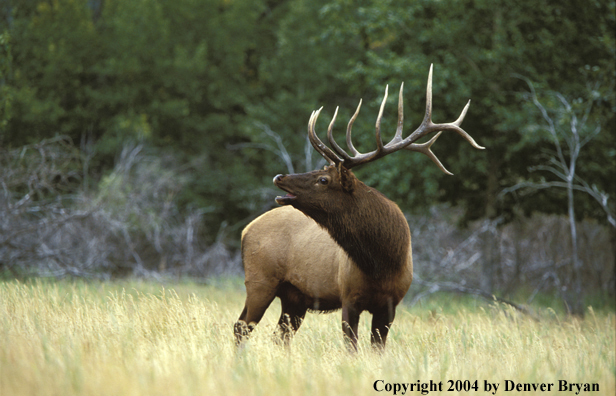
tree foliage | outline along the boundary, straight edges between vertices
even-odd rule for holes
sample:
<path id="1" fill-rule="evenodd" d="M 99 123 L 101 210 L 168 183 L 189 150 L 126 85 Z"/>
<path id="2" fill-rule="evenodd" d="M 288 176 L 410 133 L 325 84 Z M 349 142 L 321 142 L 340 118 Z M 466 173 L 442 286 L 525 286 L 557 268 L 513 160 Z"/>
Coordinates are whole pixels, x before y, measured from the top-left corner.
<path id="1" fill-rule="evenodd" d="M 537 91 L 555 90 L 570 98 L 591 96 L 595 104 L 589 117 L 605 131 L 614 131 L 615 2 L 610 0 L 557 2 L 551 0 L 529 1 L 445 0 L 441 1 L 257 0 L 10 0 L 0 7 L 0 146 L 14 148 L 58 135 L 67 136 L 91 157 L 87 178 L 98 184 L 113 170 L 113 162 L 127 141 L 145 142 L 179 158 L 190 178 L 177 198 L 183 208 L 214 208 L 208 215 L 209 229 L 216 230 L 223 221 L 240 225 L 273 204 L 270 178 L 288 168 L 274 151 L 260 148 L 264 144 L 285 145 L 297 170 L 317 161 L 304 155 L 306 122 L 312 109 L 322 106 L 325 120 L 340 105 L 340 119 L 348 119 L 362 96 L 365 102 L 354 132 L 359 150 L 373 150 L 374 123 L 385 84 L 394 88 L 405 82 L 406 131 L 411 132 L 423 117 L 426 80 L 430 63 L 434 63 L 434 118 L 437 123 L 455 120 L 469 97 L 473 104 L 463 126 L 488 150 L 476 151 L 456 135 L 441 136 L 433 150 L 457 177 L 445 176 L 420 154 L 398 153 L 358 171 L 360 178 L 398 202 L 404 210 L 420 212 L 437 201 L 465 207 L 468 220 L 513 213 L 513 206 L 522 206 L 525 211 L 566 212 L 566 197 L 543 192 L 531 201 L 497 200 L 499 191 L 528 177 L 528 167 L 539 163 L 552 142 L 543 134 L 523 134 L 543 121 L 524 97 L 526 84 L 517 75 L 534 82 Z M 579 175 L 615 198 L 616 141 L 613 133 L 602 133 L 585 147 L 579 158 Z M 391 97 L 384 117 L 385 140 L 394 133 L 396 97 Z M 579 216 L 605 218 L 590 198 L 581 197 Z M 341 120 L 334 130 L 341 138 L 345 124 Z M 316 128 L 322 134 L 327 122 L 320 120 Z"/>

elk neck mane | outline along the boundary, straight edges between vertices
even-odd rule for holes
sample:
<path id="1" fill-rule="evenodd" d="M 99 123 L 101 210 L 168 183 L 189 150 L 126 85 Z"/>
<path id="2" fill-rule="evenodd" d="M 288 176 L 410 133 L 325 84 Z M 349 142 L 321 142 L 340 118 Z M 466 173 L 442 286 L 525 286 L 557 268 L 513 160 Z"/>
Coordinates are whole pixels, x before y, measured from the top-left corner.
<path id="1" fill-rule="evenodd" d="M 337 210 L 314 213 L 304 212 L 322 226 L 365 274 L 374 279 L 378 280 L 396 275 L 400 269 L 407 264 L 411 242 L 410 232 L 407 221 L 398 206 L 381 193 L 356 179 L 355 187 L 344 203 L 344 210 Z"/>

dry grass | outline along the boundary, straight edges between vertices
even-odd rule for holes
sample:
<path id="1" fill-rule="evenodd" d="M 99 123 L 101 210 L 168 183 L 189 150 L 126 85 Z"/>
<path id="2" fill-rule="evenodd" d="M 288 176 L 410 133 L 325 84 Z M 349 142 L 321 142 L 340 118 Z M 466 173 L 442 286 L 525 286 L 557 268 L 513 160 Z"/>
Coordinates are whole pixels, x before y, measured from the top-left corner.
<path id="1" fill-rule="evenodd" d="M 347 353 L 341 336 L 339 314 L 309 315 L 289 350 L 274 344 L 271 337 L 280 309 L 271 308 L 244 350 L 238 353 L 234 346 L 232 327 L 243 305 L 244 293 L 237 283 L 206 286 L 179 284 L 167 289 L 153 283 L 55 283 L 37 282 L 25 284 L 12 281 L 0 283 L 0 395 L 269 395 L 273 394 L 314 395 L 377 394 L 372 385 L 380 379 L 387 383 L 442 382 L 446 394 L 448 380 L 478 380 L 478 391 L 470 394 L 484 394 L 484 381 L 501 384 L 497 394 L 505 394 L 505 380 L 527 383 L 556 383 L 552 391 L 558 391 L 558 380 L 599 384 L 600 394 L 613 395 L 615 391 L 615 313 L 596 313 L 590 309 L 584 320 L 560 317 L 549 311 L 543 314 L 539 322 L 498 307 L 474 307 L 462 304 L 453 310 L 400 307 L 386 351 L 382 354 L 373 353 L 368 344 L 368 313 L 360 323 L 360 352 L 354 355 Z"/>

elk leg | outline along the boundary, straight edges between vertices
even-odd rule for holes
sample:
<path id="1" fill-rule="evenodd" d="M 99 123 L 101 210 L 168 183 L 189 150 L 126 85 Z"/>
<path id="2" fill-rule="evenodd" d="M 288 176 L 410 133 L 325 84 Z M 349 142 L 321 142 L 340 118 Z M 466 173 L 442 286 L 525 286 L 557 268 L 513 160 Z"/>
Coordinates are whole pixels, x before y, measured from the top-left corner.
<path id="1" fill-rule="evenodd" d="M 393 322 L 395 315 L 395 307 L 391 303 L 377 311 L 373 312 L 371 335 L 371 343 L 373 347 L 384 348 L 386 343 L 388 332 Z"/>
<path id="2" fill-rule="evenodd" d="M 280 332 L 280 336 L 284 344 L 288 346 L 291 338 L 301 325 L 307 310 L 304 305 L 291 302 L 287 299 L 281 298 L 282 312 L 278 324 L 278 331 Z"/>
<path id="3" fill-rule="evenodd" d="M 247 297 L 245 306 L 238 320 L 234 326 L 234 332 L 236 339 L 236 345 L 240 345 L 249 335 L 262 318 L 265 312 L 275 297 L 276 290 L 274 289 L 259 288 L 254 290 L 247 285 Z"/>
<path id="4" fill-rule="evenodd" d="M 254 325 L 251 326 L 247 324 L 245 320 L 247 311 L 247 307 L 245 306 L 238 320 L 234 326 L 234 333 L 236 340 L 236 345 L 239 346 L 246 340 L 254 328 Z"/>
<path id="5" fill-rule="evenodd" d="M 342 309 L 342 326 L 345 338 L 348 342 L 347 346 L 350 351 L 353 352 L 357 351 L 357 335 L 359 319 L 361 312 L 352 306 L 345 305 Z"/>

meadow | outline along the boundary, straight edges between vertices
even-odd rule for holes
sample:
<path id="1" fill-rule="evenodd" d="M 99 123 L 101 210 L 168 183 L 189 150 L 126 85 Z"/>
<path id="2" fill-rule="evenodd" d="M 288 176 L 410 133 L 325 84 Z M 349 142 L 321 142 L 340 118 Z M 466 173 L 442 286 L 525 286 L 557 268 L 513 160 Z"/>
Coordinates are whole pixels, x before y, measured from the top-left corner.
<path id="1" fill-rule="evenodd" d="M 451 295 L 438 297 L 411 308 L 401 303 L 385 352 L 374 352 L 369 345 L 369 314 L 363 313 L 360 325 L 360 352 L 353 354 L 347 352 L 341 333 L 340 314 L 309 314 L 289 349 L 278 345 L 272 339 L 279 312 L 275 302 L 244 348 L 238 352 L 234 344 L 233 325 L 242 309 L 245 296 L 241 279 L 219 279 L 206 284 L 182 283 L 163 284 L 143 281 L 99 282 L 63 281 L 0 281 L 0 395 L 273 395 L 331 395 L 454 394 L 497 394 L 572 394 L 614 395 L 616 391 L 615 341 L 616 321 L 613 310 L 594 310 L 589 306 L 583 319 L 569 317 L 550 308 L 540 309 L 531 317 L 504 306 Z M 568 381 L 564 392 L 560 381 Z M 589 384 L 591 391 L 584 391 L 584 384 Z"/>

